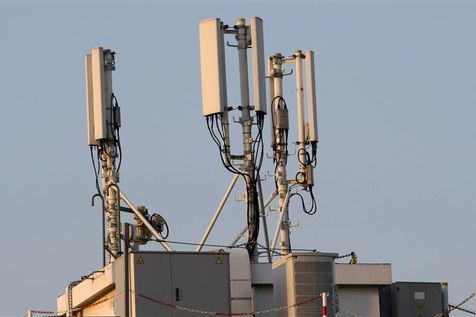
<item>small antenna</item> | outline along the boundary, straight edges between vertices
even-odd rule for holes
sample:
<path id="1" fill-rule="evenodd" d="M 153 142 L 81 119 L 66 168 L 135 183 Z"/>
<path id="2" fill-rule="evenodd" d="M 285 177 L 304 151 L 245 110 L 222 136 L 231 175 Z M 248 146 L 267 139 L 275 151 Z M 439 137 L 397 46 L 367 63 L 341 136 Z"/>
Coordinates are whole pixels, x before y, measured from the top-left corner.
<path id="1" fill-rule="evenodd" d="M 252 60 L 253 86 L 254 108 L 255 112 L 262 112 L 266 113 L 266 94 L 265 73 L 264 50 L 263 27 L 263 22 L 261 18 L 257 17 L 251 17 L 250 20 L 250 25 L 252 48 Z"/>
<path id="2" fill-rule="evenodd" d="M 317 103 L 315 87 L 315 73 L 314 52 L 311 50 L 307 50 L 305 54 L 306 66 L 307 97 L 308 109 L 309 131 L 309 137 L 308 141 L 312 143 L 314 142 L 317 143 L 318 141 L 317 111 Z"/>
<path id="3" fill-rule="evenodd" d="M 274 79 L 274 71 L 275 71 L 273 66 L 274 64 L 274 60 L 272 56 L 268 58 L 268 75 L 269 93 L 271 102 L 270 104 L 269 113 L 271 113 L 272 117 L 272 121 L 274 121 L 273 118 L 273 99 L 275 98 Z M 270 139 L 271 146 L 274 150 L 276 147 L 276 142 L 274 133 L 275 133 L 273 124 L 271 124 L 270 127 L 270 132 L 271 130 L 270 137 L 271 135 Z"/>
<path id="4" fill-rule="evenodd" d="M 87 54 L 85 57 L 86 75 L 86 93 L 87 109 L 87 113 L 88 121 L 87 119 L 88 127 L 88 142 L 90 146 L 97 146 L 97 141 L 95 136 L 94 127 L 94 109 L 93 90 L 92 71 L 92 67 L 91 54 Z"/>

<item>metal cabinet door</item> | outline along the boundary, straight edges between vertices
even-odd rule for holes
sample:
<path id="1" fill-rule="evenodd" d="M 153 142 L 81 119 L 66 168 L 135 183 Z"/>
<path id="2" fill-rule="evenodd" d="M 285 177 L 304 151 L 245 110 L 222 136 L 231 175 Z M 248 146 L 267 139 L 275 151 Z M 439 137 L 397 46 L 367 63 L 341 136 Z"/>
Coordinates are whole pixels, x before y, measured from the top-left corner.
<path id="1" fill-rule="evenodd" d="M 152 299 L 159 300 L 165 303 L 171 303 L 172 299 L 171 288 L 171 270 L 170 255 L 166 253 L 155 253 L 139 252 L 131 254 L 131 288 L 133 292 L 131 292 L 131 304 L 132 316 L 137 317 L 147 317 L 151 316 L 158 317 L 172 317 L 173 313 L 171 308 L 140 296 L 144 295 Z"/>
<path id="2" fill-rule="evenodd" d="M 199 310 L 229 313 L 230 309 L 229 266 L 228 254 L 182 254 L 178 253 L 171 256 L 172 272 L 172 299 L 175 305 Z M 174 311 L 174 317 L 193 317 L 202 316 L 201 314 L 184 311 L 176 308 Z"/>

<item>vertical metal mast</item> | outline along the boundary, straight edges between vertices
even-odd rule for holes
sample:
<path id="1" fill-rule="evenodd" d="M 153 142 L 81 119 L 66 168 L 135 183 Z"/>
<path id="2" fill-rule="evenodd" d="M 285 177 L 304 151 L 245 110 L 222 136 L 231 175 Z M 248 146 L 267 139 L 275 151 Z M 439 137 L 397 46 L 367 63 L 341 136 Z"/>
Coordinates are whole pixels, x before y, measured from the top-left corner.
<path id="1" fill-rule="evenodd" d="M 112 72 L 115 68 L 114 56 L 110 50 L 104 50 L 104 73 L 106 108 L 106 112 L 110 112 L 109 120 L 106 120 L 106 126 L 108 137 L 100 141 L 100 149 L 102 165 L 102 189 L 105 196 L 105 203 L 107 215 L 107 221 L 108 225 L 107 232 L 107 241 L 108 247 L 112 255 L 110 260 L 115 259 L 112 257 L 120 255 L 120 218 L 119 203 L 120 197 L 115 186 L 119 181 L 119 177 L 116 166 L 116 159 L 118 156 L 118 150 L 117 141 L 114 136 L 116 127 L 118 121 L 113 110 L 112 74 Z"/>
<path id="2" fill-rule="evenodd" d="M 250 108 L 249 87 L 248 74 L 247 51 L 248 46 L 246 22 L 244 18 L 239 18 L 236 22 L 236 36 L 239 61 L 240 90 L 241 104 L 241 113 L 240 124 L 242 125 L 243 147 L 244 154 L 242 172 L 247 175 L 245 178 L 246 182 L 247 194 L 246 200 L 249 220 L 248 233 L 251 243 L 248 247 L 248 251 L 257 259 L 256 248 L 256 242 L 257 238 L 255 236 L 259 226 L 259 216 L 257 208 L 257 201 L 255 179 L 255 167 L 253 163 L 254 154 L 253 150 L 252 123 L 252 119 L 250 115 Z"/>
<path id="3" fill-rule="evenodd" d="M 105 196 L 105 203 L 107 215 L 107 246 L 112 255 L 118 256 L 120 252 L 120 243 L 119 198 L 117 187 L 113 186 L 119 182 L 119 178 L 116 169 L 117 146 L 112 142 L 106 140 L 102 146 L 103 147 L 101 155 L 102 165 L 102 189 Z M 110 257 L 111 262 L 114 258 Z"/>
<path id="4" fill-rule="evenodd" d="M 273 92 L 272 99 L 271 110 L 274 120 L 273 125 L 273 134 L 272 138 L 274 142 L 276 166 L 276 182 L 278 193 L 279 212 L 282 213 L 280 228 L 280 253 L 283 255 L 289 254 L 291 248 L 290 243 L 289 217 L 287 205 L 288 187 L 287 174 L 286 169 L 288 153 L 287 146 L 287 136 L 289 125 L 288 115 L 285 103 L 283 103 L 283 92 L 282 88 L 283 72 L 282 66 L 283 62 L 283 57 L 279 52 L 270 57 L 271 66 L 269 75 L 272 80 L 270 84 L 272 87 L 271 91 Z"/>
<path id="5" fill-rule="evenodd" d="M 217 18 L 210 18 L 200 22 L 200 47 L 203 115 L 206 119 L 209 132 L 220 151 L 220 158 L 225 168 L 229 171 L 244 178 L 246 185 L 247 226 L 248 234 L 247 250 L 250 256 L 254 261 L 258 261 L 257 250 L 260 221 L 260 202 L 262 204 L 261 191 L 258 192 L 259 171 L 263 157 L 263 141 L 262 132 L 266 110 L 266 95 L 264 61 L 263 28 L 262 20 L 257 17 L 251 17 L 249 26 L 243 18 L 238 18 L 232 29 Z M 229 107 L 227 100 L 226 73 L 224 34 L 233 34 L 238 45 L 228 45 L 237 48 L 238 52 L 240 89 L 240 104 L 237 108 Z M 229 134 L 228 112 L 235 110 L 240 111 L 239 123 L 242 129 L 242 142 L 243 152 L 238 155 L 232 155 Z M 254 105 L 250 105 L 250 90 L 247 49 L 251 48 L 251 58 Z M 221 204 L 207 229 L 197 250 L 201 250 L 221 210 Z M 252 127 L 255 123 L 258 131 L 253 138 Z M 255 118 L 251 116 L 251 111 L 255 111 Z M 262 226 L 266 229 L 266 224 Z"/>
<path id="6" fill-rule="evenodd" d="M 102 193 L 104 200 L 107 217 L 107 228 L 106 247 L 111 256 L 109 261 L 111 261 L 120 254 L 120 218 L 119 203 L 120 197 L 117 185 L 119 181 L 118 170 L 116 166 L 116 160 L 120 151 L 118 151 L 119 142 L 118 137 L 118 130 L 121 124 L 120 117 L 119 108 L 113 94 L 112 83 L 112 73 L 115 69 L 115 62 L 114 53 L 109 49 L 104 49 L 101 47 L 92 49 L 91 54 L 86 54 L 86 76 L 87 98 L 88 122 L 88 136 L 90 148 L 97 147 L 101 164 L 101 175 Z"/>
<path id="7" fill-rule="evenodd" d="M 307 163 L 306 150 L 305 127 L 304 106 L 304 89 L 302 71 L 302 61 L 304 57 L 301 50 L 296 50 L 294 56 L 295 61 L 296 81 L 297 106 L 298 128 L 298 157 L 300 164 L 300 177 L 296 180 L 299 182 L 306 182 L 306 167 Z"/>

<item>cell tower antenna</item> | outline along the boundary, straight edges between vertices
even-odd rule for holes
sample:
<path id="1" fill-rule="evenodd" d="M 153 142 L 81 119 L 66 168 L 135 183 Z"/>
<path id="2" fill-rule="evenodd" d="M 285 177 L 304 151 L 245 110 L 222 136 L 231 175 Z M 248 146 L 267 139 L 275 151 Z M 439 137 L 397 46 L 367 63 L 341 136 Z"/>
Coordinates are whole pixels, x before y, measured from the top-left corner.
<path id="1" fill-rule="evenodd" d="M 115 69 L 115 53 L 109 49 L 105 49 L 99 47 L 94 49 L 85 57 L 86 71 L 86 85 L 88 121 L 88 138 L 91 151 L 96 147 L 101 164 L 101 186 L 104 197 L 105 209 L 107 217 L 107 224 L 106 247 L 113 259 L 121 253 L 120 232 L 120 224 L 119 195 L 118 189 L 114 185 L 119 182 L 119 170 L 120 166 L 116 162 L 120 155 L 120 150 L 119 129 L 121 125 L 120 118 L 120 109 L 114 96 L 112 86 L 112 73 Z"/>
<path id="2" fill-rule="evenodd" d="M 314 214 L 317 210 L 317 204 L 313 195 L 314 177 L 314 168 L 317 162 L 317 144 L 318 140 L 317 125 L 317 117 L 315 85 L 314 52 L 309 50 L 304 55 L 301 50 L 297 50 L 291 58 L 285 58 L 280 52 L 268 57 L 268 74 L 270 89 L 270 94 L 272 99 L 270 112 L 271 116 L 271 145 L 273 149 L 273 156 L 275 163 L 275 180 L 279 203 L 279 217 L 272 245 L 273 249 L 276 245 L 279 234 L 280 241 L 279 249 L 282 257 L 291 252 L 289 207 L 289 200 L 294 196 L 300 197 L 305 213 Z M 299 171 L 294 179 L 287 180 L 289 120 L 288 107 L 283 95 L 283 77 L 293 73 L 285 74 L 282 66 L 287 63 L 293 63 L 295 67 L 298 128 L 298 151 Z M 291 190 L 298 186 L 310 193 L 311 201 L 311 206 L 308 210 L 304 205 L 304 200 L 301 194 Z M 307 120 L 304 106 L 303 59 L 306 59 L 306 68 Z M 311 147 L 311 154 L 307 151 Z"/>
<path id="3" fill-rule="evenodd" d="M 161 233 L 166 223 L 162 216 L 156 214 L 148 215 L 145 207 L 136 207 L 119 188 L 119 174 L 122 158 L 122 153 L 119 132 L 121 125 L 120 107 L 112 89 L 112 73 L 115 69 L 115 53 L 109 49 L 94 48 L 85 58 L 86 74 L 86 90 L 88 133 L 88 138 L 91 154 L 96 175 L 97 194 L 92 197 L 102 197 L 104 210 L 107 217 L 107 232 L 105 238 L 103 233 L 103 262 L 105 262 L 105 250 L 110 254 L 109 260 L 113 261 L 121 255 L 121 223 L 120 212 L 124 211 L 134 214 L 135 228 L 132 232 L 133 237 L 132 241 L 137 249 L 139 244 L 143 244 L 150 240 L 151 236 L 155 237 L 168 252 L 172 250 Z M 98 162 L 97 168 L 94 161 L 94 150 L 96 150 Z M 129 208 L 120 206 L 121 199 Z M 101 174 L 101 184 L 99 184 L 99 174 Z M 105 224 L 103 219 L 103 229 Z"/>
<path id="4" fill-rule="evenodd" d="M 226 169 L 235 174 L 243 177 L 246 185 L 247 224 L 248 238 L 247 247 L 250 257 L 257 261 L 257 247 L 260 224 L 260 217 L 264 221 L 262 226 L 266 227 L 266 220 L 261 216 L 262 194 L 259 190 L 259 174 L 263 156 L 263 141 L 262 132 L 266 110 L 265 70 L 262 20 L 257 17 L 252 17 L 248 26 L 244 18 L 238 18 L 234 27 L 227 27 L 218 17 L 200 21 L 200 48 L 203 114 L 207 120 L 208 128 L 213 139 L 219 148 L 221 160 Z M 234 35 L 237 45 L 231 45 L 238 50 L 240 93 L 240 105 L 235 108 L 228 106 L 227 97 L 224 34 Z M 228 111 L 240 111 L 241 115 L 239 119 L 242 135 L 242 154 L 232 155 L 229 134 Z M 251 47 L 252 55 L 253 106 L 250 102 L 250 95 L 248 65 L 248 51 Z M 201 250 L 221 210 L 219 207 L 196 251 Z M 253 136 L 253 126 L 258 128 Z M 253 110 L 256 116 L 250 116 Z M 266 237 L 268 228 L 264 228 Z M 229 195 L 230 188 L 225 196 Z M 236 176 L 232 182 L 236 182 Z"/>

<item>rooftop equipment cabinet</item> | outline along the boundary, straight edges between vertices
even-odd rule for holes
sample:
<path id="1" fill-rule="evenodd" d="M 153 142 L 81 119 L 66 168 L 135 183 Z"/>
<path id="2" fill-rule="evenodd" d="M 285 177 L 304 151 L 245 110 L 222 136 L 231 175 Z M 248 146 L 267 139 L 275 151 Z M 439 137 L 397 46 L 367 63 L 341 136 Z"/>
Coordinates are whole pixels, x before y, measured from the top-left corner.
<path id="1" fill-rule="evenodd" d="M 432 317 L 442 313 L 448 309 L 448 296 L 446 283 L 400 282 L 396 282 L 391 285 L 385 287 L 380 290 L 380 295 L 381 317 Z"/>
<path id="2" fill-rule="evenodd" d="M 151 316 L 170 317 L 187 317 L 196 316 L 196 314 L 152 301 L 141 296 L 142 295 L 167 303 L 187 308 L 224 313 L 230 313 L 231 308 L 230 299 L 230 283 L 229 258 L 227 253 L 211 253 L 175 252 L 171 253 L 161 252 L 137 252 L 131 254 L 130 260 L 131 297 L 131 317 Z"/>
<path id="3" fill-rule="evenodd" d="M 229 253 L 219 252 L 172 252 L 143 251 L 130 253 L 128 257 L 123 255 L 106 266 L 100 271 L 96 271 L 71 288 L 58 297 L 57 304 L 57 311 L 62 312 L 61 316 L 88 317 L 106 316 L 137 317 L 159 316 L 164 317 L 189 317 L 198 315 L 179 308 L 192 309 L 229 314 L 231 310 Z"/>
<path id="4" fill-rule="evenodd" d="M 328 300 L 328 317 L 335 317 L 335 312 L 332 303 L 336 303 L 336 296 L 334 278 L 334 261 L 338 254 L 332 253 L 291 253 L 273 264 L 274 290 L 275 307 L 293 305 L 319 295 L 324 292 L 329 293 Z M 283 310 L 276 314 L 277 317 L 309 317 L 322 316 L 322 301 L 318 299 L 305 304 L 291 307 L 287 310 Z"/>

